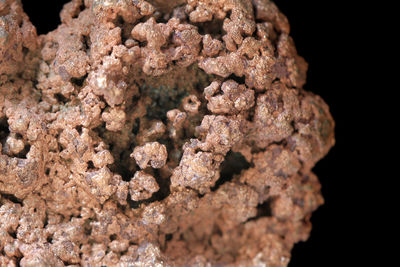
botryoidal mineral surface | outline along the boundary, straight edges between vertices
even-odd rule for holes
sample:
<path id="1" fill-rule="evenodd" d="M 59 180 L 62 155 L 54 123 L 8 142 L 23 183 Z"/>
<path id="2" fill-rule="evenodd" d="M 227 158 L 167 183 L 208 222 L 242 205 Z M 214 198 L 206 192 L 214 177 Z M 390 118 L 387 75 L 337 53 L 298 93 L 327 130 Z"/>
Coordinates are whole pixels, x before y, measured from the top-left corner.
<path id="1" fill-rule="evenodd" d="M 297 53 L 289 31 L 288 20 L 270 0 L 74 0 L 64 6 L 60 14 L 61 24 L 53 31 L 39 37 L 18 0 L 0 0 L 0 266 L 287 266 L 293 244 L 307 240 L 311 229 L 310 216 L 323 202 L 318 179 L 310 170 L 334 144 L 334 123 L 327 106 L 320 97 L 302 89 L 306 79 L 307 63 Z"/>

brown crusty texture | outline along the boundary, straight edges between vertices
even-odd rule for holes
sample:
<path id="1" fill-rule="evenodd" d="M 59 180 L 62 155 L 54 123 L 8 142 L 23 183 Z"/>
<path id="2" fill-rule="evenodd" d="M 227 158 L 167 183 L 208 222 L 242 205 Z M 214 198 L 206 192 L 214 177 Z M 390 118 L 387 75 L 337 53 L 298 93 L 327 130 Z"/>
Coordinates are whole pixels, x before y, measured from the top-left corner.
<path id="1" fill-rule="evenodd" d="M 287 19 L 270 0 L 73 0 L 61 10 L 61 24 L 54 31 L 38 36 L 18 0 L 0 0 L 0 266 L 270 266 L 287 266 L 293 244 L 307 239 L 311 229 L 310 218 L 313 211 L 323 203 L 318 180 L 311 170 L 334 144 L 334 123 L 327 106 L 321 98 L 301 89 L 306 80 L 307 63 L 297 53 L 291 38 Z"/>

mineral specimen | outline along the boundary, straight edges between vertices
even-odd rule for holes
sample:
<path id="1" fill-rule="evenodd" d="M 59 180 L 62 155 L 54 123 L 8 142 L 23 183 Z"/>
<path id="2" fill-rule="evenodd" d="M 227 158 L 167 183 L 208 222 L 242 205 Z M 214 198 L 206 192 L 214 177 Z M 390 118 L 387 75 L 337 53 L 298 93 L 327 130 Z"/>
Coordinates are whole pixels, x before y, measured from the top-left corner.
<path id="1" fill-rule="evenodd" d="M 61 10 L 61 25 L 53 31 L 39 37 L 18 0 L 0 0 L 0 266 L 287 266 L 294 243 L 309 238 L 311 214 L 323 201 L 318 180 L 311 170 L 315 163 L 325 155 L 334 143 L 334 123 L 327 106 L 320 97 L 301 89 L 306 79 L 307 64 L 297 53 L 291 38 L 287 19 L 270 0 L 73 0 Z"/>

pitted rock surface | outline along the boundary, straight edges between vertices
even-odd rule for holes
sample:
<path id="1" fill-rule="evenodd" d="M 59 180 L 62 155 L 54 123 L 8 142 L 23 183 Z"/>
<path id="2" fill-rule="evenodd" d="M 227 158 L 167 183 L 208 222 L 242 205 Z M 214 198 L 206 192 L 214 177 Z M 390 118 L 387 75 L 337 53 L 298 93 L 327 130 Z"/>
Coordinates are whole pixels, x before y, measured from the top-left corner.
<path id="1" fill-rule="evenodd" d="M 72 0 L 61 10 L 61 24 L 55 30 L 39 37 L 18 0 L 0 0 L 0 266 L 286 266 L 290 259 L 290 251 L 296 242 L 307 240 L 311 229 L 310 216 L 323 202 L 317 177 L 312 172 L 312 168 L 334 145 L 334 123 L 327 106 L 321 98 L 302 89 L 306 79 L 307 62 L 297 54 L 287 20 L 271 0 Z"/>

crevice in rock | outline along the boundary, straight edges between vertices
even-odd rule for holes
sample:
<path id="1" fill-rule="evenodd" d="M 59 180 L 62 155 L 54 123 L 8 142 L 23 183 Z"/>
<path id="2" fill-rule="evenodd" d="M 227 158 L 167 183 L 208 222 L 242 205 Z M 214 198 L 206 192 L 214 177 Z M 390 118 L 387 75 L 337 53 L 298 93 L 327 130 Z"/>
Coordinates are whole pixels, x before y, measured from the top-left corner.
<path id="1" fill-rule="evenodd" d="M 29 146 L 31 145 L 26 143 L 23 150 L 14 156 L 16 156 L 17 158 L 26 159 L 27 157 L 28 152 L 29 154 L 30 148 L 32 146 Z"/>
<path id="2" fill-rule="evenodd" d="M 150 97 L 152 101 L 147 107 L 147 117 L 150 119 L 161 119 L 162 123 L 167 123 L 166 113 L 170 110 L 177 108 L 180 104 L 183 98 L 189 95 L 187 91 L 183 88 L 178 88 L 173 85 L 165 84 L 161 84 L 157 86 L 152 85 L 145 82 L 140 88 L 141 93 L 145 95 Z"/>
<path id="3" fill-rule="evenodd" d="M 140 207 L 142 203 L 143 204 L 146 204 L 151 203 L 157 201 L 161 201 L 168 197 L 170 194 L 170 183 L 171 183 L 169 178 L 167 179 L 162 178 L 159 173 L 159 170 L 155 169 L 153 169 L 153 173 L 152 174 L 156 180 L 158 184 L 160 189 L 156 192 L 149 198 L 144 200 L 136 201 L 131 200 L 131 198 L 130 194 L 128 194 L 128 198 L 127 200 L 130 207 L 131 208 L 135 209 Z"/>
<path id="4" fill-rule="evenodd" d="M 1 193 L 1 198 L 6 199 L 16 204 L 21 204 L 21 206 L 23 202 L 21 201 L 23 200 L 18 199 L 18 198 L 11 194 L 9 194 Z"/>
<path id="5" fill-rule="evenodd" d="M 60 93 L 57 93 L 53 96 L 56 98 L 57 102 L 64 104 L 65 104 L 70 101 L 69 100 L 69 99 L 65 97 L 65 96 Z"/>
<path id="6" fill-rule="evenodd" d="M 271 217 L 272 215 L 271 208 L 271 204 L 273 200 L 271 197 L 264 202 L 258 205 L 257 208 L 257 212 L 256 216 L 253 217 L 248 219 L 246 222 L 253 221 L 263 217 Z"/>
<path id="7" fill-rule="evenodd" d="M 121 175 L 122 179 L 125 181 L 129 181 L 133 176 L 136 169 L 136 165 L 134 161 L 130 156 L 134 146 L 134 140 L 133 133 L 127 144 L 118 143 L 119 137 L 122 133 L 115 132 L 111 132 L 106 129 L 105 122 L 93 130 L 95 131 L 104 143 L 108 144 L 108 149 L 112 155 L 114 159 L 114 163 L 107 166 L 113 173 Z"/>
<path id="8" fill-rule="evenodd" d="M 6 117 L 2 118 L 0 118 L 0 143 L 4 145 L 6 139 L 10 133 L 9 128 L 8 122 Z"/>
<path id="9" fill-rule="evenodd" d="M 71 83 L 72 83 L 78 86 L 78 87 L 82 87 L 84 83 L 84 82 L 88 76 L 88 74 L 85 75 L 79 78 L 73 78 L 71 79 Z"/>
<path id="10" fill-rule="evenodd" d="M 168 14 L 171 13 L 174 8 L 180 5 L 185 3 L 185 0 L 167 0 L 169 1 L 161 0 L 149 0 L 146 2 L 148 2 L 153 5 L 154 8 L 158 11 L 164 14 Z"/>
<path id="11" fill-rule="evenodd" d="M 256 219 L 260 218 L 261 217 L 270 217 L 272 216 L 271 209 L 271 204 L 272 200 L 271 198 L 262 203 L 257 206 L 257 214 L 255 218 Z"/>
<path id="12" fill-rule="evenodd" d="M 225 79 L 227 80 L 233 80 L 239 84 L 241 84 L 245 85 L 245 77 L 244 75 L 240 77 L 235 75 L 236 74 L 232 74 Z"/>
<path id="13" fill-rule="evenodd" d="M 214 19 L 211 21 L 204 22 L 198 23 L 193 23 L 198 27 L 199 31 L 199 34 L 203 35 L 208 34 L 214 39 L 221 39 L 223 35 L 223 32 L 221 31 L 224 19 Z"/>
<path id="14" fill-rule="evenodd" d="M 135 166 L 134 159 L 130 158 L 130 153 L 132 149 L 129 149 L 129 151 L 124 151 L 118 155 L 117 159 L 116 157 L 116 153 L 111 150 L 112 153 L 114 157 L 114 162 L 113 164 L 109 166 L 111 171 L 120 175 L 124 181 L 130 181 L 133 176 L 135 172 Z"/>
<path id="15" fill-rule="evenodd" d="M 215 191 L 223 184 L 227 182 L 232 181 L 233 177 L 237 174 L 239 174 L 244 170 L 248 169 L 251 165 L 240 152 L 233 152 L 231 149 L 227 154 L 224 161 L 222 163 L 220 167 L 220 177 L 217 181 L 214 187 L 211 188 L 211 191 Z"/>

